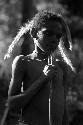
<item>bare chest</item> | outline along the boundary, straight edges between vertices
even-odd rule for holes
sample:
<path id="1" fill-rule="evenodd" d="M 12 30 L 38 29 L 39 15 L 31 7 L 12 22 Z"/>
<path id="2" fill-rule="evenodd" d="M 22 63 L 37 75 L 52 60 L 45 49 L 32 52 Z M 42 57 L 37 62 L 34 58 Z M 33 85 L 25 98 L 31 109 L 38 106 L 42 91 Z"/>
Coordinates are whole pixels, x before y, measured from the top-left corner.
<path id="1" fill-rule="evenodd" d="M 31 85 L 31 84 L 35 82 L 35 80 L 36 80 L 42 75 L 44 67 L 45 67 L 45 63 L 41 61 L 36 60 L 32 60 L 32 61 L 27 62 L 26 66 L 26 70 L 24 80 L 24 87 L 25 89 Z M 26 87 L 25 88 L 25 86 L 26 86 Z"/>

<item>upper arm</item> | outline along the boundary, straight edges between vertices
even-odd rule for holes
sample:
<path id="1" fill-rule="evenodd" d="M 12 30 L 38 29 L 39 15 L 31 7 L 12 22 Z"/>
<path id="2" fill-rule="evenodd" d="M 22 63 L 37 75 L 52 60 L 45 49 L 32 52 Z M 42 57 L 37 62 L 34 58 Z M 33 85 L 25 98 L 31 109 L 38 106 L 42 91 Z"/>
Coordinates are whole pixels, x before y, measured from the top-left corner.
<path id="1" fill-rule="evenodd" d="M 20 93 L 21 92 L 21 88 L 24 74 L 24 66 L 26 66 L 22 63 L 24 63 L 23 56 L 17 56 L 14 60 L 12 64 L 12 75 L 9 87 L 8 96 L 16 95 Z"/>

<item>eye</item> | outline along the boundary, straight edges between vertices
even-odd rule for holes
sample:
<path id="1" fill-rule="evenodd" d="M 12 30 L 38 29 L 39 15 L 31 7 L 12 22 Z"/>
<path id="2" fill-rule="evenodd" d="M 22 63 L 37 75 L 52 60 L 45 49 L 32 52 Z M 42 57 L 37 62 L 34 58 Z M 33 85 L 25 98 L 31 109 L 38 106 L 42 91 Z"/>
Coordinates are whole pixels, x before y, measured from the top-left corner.
<path id="1" fill-rule="evenodd" d="M 44 31 L 43 32 L 44 35 L 53 36 L 55 33 L 52 31 L 50 30 L 46 31 L 48 30 Z"/>

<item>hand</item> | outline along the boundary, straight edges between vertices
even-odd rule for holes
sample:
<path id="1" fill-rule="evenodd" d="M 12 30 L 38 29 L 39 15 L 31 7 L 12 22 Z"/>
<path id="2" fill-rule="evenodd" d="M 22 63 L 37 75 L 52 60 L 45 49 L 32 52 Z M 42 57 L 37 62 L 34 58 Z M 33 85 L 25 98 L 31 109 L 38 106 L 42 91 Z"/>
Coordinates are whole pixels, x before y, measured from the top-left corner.
<path id="1" fill-rule="evenodd" d="M 45 76 L 46 76 L 50 79 L 56 75 L 57 71 L 57 67 L 53 65 L 46 65 L 44 68 L 43 72 Z"/>

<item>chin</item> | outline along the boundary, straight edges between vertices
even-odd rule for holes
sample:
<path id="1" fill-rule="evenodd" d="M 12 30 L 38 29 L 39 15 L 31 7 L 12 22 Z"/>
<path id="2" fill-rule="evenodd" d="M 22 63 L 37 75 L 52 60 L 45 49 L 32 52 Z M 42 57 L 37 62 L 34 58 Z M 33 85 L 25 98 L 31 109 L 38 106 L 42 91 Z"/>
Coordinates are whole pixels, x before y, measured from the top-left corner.
<path id="1" fill-rule="evenodd" d="M 49 50 L 47 50 L 47 54 L 48 52 L 49 54 L 55 51 L 57 49 L 55 48 L 49 48 Z"/>

